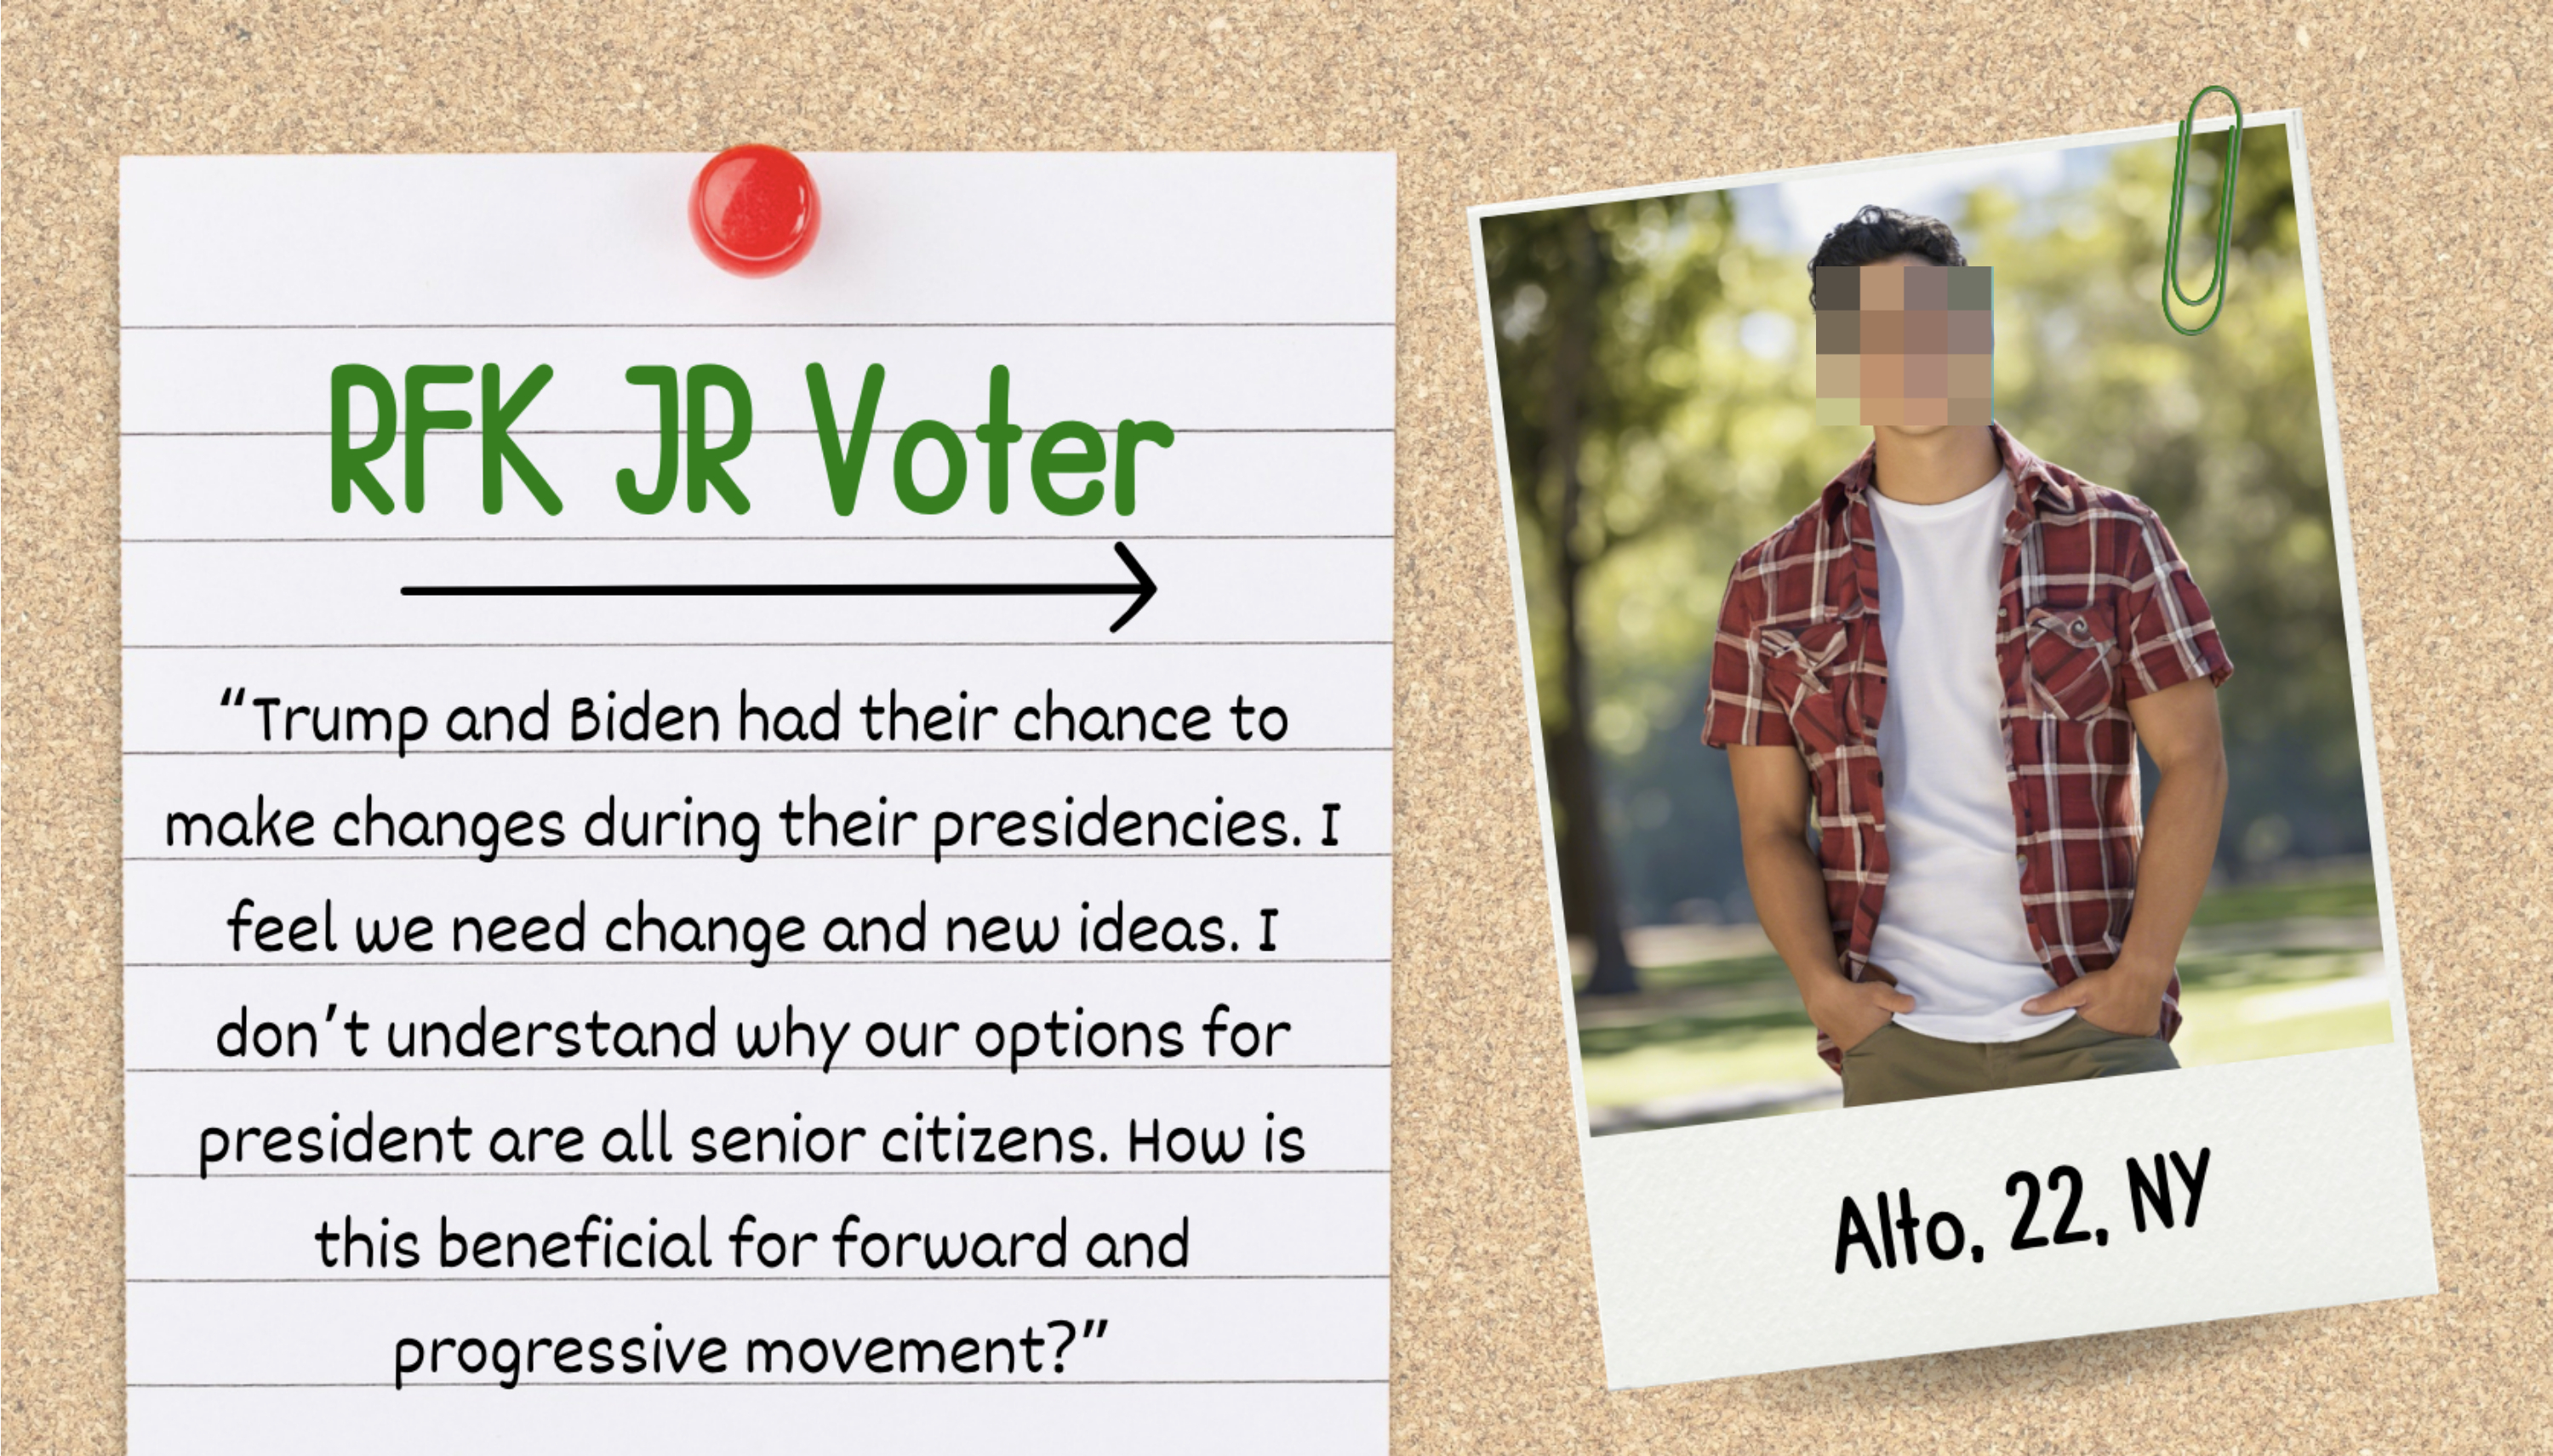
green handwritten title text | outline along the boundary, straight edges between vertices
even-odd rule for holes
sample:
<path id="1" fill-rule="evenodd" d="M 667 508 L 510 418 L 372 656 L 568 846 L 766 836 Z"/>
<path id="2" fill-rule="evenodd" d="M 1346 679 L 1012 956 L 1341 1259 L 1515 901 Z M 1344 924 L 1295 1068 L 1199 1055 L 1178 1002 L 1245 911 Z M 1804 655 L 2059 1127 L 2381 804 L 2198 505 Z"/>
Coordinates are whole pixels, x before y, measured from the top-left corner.
<path id="1" fill-rule="evenodd" d="M 492 515 L 504 509 L 509 480 L 543 511 L 558 515 L 564 502 L 513 432 L 555 373 L 547 363 L 535 366 L 508 389 L 499 365 L 475 370 L 460 364 L 410 365 L 394 386 L 388 374 L 366 364 L 340 364 L 330 376 L 330 489 L 332 509 L 346 513 L 360 500 L 382 514 L 427 508 L 426 443 L 432 432 L 479 431 L 481 508 Z M 753 406 L 748 387 L 736 370 L 701 363 L 679 372 L 670 366 L 640 365 L 625 371 L 628 384 L 653 392 L 658 442 L 652 471 L 622 468 L 616 472 L 616 497 L 631 511 L 654 515 L 681 498 L 690 512 L 707 511 L 714 502 L 738 515 L 751 509 L 748 495 L 730 468 L 753 441 Z M 1120 420 L 1113 441 L 1092 423 L 1062 419 L 1040 429 L 1027 454 L 1026 485 L 1037 504 L 1057 516 L 1083 515 L 1109 500 L 1120 516 L 1136 511 L 1138 446 L 1171 447 L 1176 433 L 1161 420 Z M 836 514 L 850 516 L 858 501 L 887 376 L 882 364 L 866 367 L 845 432 L 824 366 L 811 362 L 804 372 L 826 478 Z M 937 419 L 920 419 L 899 431 L 892 452 L 892 494 L 904 508 L 924 515 L 947 512 L 964 499 L 977 462 L 958 429 Z M 1015 446 L 1027 433 L 1009 415 L 1010 370 L 996 364 L 989 374 L 986 419 L 968 433 L 981 448 L 980 499 L 994 515 L 1010 509 Z M 374 418 L 368 437 L 357 438 L 355 399 L 368 394 Z M 724 433 L 712 439 L 711 392 L 726 404 Z M 383 479 L 392 450 L 400 451 L 400 491 L 395 495 Z M 477 413 L 455 400 L 476 381 Z"/>

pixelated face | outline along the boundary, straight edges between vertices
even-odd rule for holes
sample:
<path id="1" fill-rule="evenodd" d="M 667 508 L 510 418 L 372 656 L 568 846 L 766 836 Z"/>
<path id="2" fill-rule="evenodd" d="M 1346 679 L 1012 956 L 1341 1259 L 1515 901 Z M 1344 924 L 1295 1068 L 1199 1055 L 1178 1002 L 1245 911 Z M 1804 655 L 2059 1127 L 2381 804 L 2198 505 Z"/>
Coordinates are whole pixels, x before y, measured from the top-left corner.
<path id="1" fill-rule="evenodd" d="M 1819 424 L 1919 427 L 1988 424 L 1991 420 L 1992 380 L 1991 268 L 1947 267 L 1894 260 L 1860 267 L 1821 268 L 1815 270 L 1818 420 Z"/>

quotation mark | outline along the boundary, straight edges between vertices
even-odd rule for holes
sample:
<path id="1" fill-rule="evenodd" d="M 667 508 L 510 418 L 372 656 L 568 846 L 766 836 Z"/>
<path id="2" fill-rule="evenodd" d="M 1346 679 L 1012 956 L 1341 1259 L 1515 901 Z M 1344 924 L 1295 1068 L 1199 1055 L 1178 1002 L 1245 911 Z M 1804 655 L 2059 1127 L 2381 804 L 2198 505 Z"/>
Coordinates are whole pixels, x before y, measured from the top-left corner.
<path id="1" fill-rule="evenodd" d="M 238 706 L 246 706 L 248 701 L 245 687 L 227 688 L 223 690 L 219 705 L 225 707 Z"/>

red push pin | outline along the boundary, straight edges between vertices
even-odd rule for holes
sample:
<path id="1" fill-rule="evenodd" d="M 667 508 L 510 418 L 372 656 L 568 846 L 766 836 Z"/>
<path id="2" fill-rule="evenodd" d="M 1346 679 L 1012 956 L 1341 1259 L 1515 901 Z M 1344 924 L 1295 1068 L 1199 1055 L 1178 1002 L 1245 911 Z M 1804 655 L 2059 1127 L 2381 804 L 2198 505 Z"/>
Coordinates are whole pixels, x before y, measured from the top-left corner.
<path id="1" fill-rule="evenodd" d="M 689 210 L 692 232 L 702 251 L 722 269 L 746 277 L 771 277 L 796 265 L 811 248 L 822 220 L 819 195 L 806 167 L 788 151 L 765 145 L 744 145 L 722 152 L 703 167 L 692 191 Z"/>

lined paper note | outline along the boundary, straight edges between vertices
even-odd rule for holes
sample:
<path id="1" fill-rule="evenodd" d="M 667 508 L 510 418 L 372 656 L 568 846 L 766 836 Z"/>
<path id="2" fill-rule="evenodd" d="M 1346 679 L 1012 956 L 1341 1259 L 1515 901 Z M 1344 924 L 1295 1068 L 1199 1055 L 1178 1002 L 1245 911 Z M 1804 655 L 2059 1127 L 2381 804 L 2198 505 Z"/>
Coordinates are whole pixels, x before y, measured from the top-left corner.
<path id="1" fill-rule="evenodd" d="M 1388 156 L 811 156 L 828 229 L 795 272 L 739 280 L 702 260 L 681 219 L 697 156 L 128 159 L 122 178 L 128 1370 L 133 1450 L 755 1449 L 802 1441 L 897 1450 L 1383 1450 L 1387 1415 L 1394 184 Z"/>

